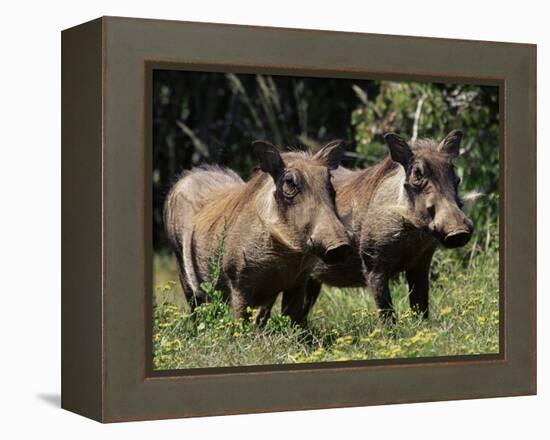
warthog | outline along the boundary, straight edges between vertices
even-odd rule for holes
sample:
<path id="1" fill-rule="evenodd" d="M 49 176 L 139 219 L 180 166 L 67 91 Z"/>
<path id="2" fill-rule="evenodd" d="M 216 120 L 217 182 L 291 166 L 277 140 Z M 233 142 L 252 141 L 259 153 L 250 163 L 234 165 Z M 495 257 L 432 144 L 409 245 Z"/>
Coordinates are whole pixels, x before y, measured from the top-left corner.
<path id="1" fill-rule="evenodd" d="M 180 281 L 187 300 L 192 309 L 208 300 L 200 284 L 210 280 L 209 265 L 219 239 L 223 235 L 224 247 L 217 287 L 232 306 L 235 319 L 249 318 L 249 307 L 261 307 L 260 315 L 256 319 L 262 324 L 269 316 L 269 312 L 279 292 L 304 284 L 319 257 L 328 264 L 347 257 L 351 251 L 349 235 L 337 215 L 330 171 L 338 167 L 343 151 L 339 141 L 330 143 L 314 155 L 304 152 L 289 152 L 281 154 L 273 145 L 260 141 L 253 143 L 253 151 L 261 169 L 246 183 L 231 170 L 214 166 L 199 167 L 185 173 L 174 186 L 166 199 L 164 211 L 166 231 L 177 258 Z M 282 309 L 292 317 L 285 301 Z M 287 296 L 287 302 L 293 299 Z"/>
<path id="2" fill-rule="evenodd" d="M 322 282 L 332 286 L 347 287 L 368 286 L 373 292 L 377 306 L 383 318 L 395 319 L 389 287 L 389 279 L 401 272 L 405 272 L 410 291 L 409 300 L 411 308 L 427 318 L 429 313 L 429 273 L 432 257 L 439 242 L 447 248 L 461 247 L 468 242 L 473 232 L 473 225 L 462 209 L 462 202 L 458 194 L 459 180 L 452 162 L 459 154 L 462 132 L 454 129 L 439 143 L 432 140 L 418 140 L 410 144 L 395 134 L 386 134 L 384 138 L 391 154 L 381 163 L 361 171 L 352 171 L 341 167 L 333 172 L 333 182 L 337 192 L 336 203 L 338 212 L 343 222 L 355 235 L 354 253 L 348 259 L 330 267 L 321 263 L 316 266 L 306 287 L 301 286 L 285 291 L 283 297 L 287 295 L 296 299 L 297 292 L 304 291 L 303 312 L 296 319 L 302 323 L 318 297 Z"/>

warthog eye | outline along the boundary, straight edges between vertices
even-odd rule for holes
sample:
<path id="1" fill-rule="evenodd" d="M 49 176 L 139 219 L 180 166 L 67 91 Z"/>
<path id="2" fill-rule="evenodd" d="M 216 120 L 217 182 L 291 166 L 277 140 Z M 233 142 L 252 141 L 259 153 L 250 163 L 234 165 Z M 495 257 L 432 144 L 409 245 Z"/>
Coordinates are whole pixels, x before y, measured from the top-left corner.
<path id="1" fill-rule="evenodd" d="M 287 174 L 283 176 L 282 181 L 282 192 L 285 197 L 289 199 L 290 199 L 296 196 L 299 191 L 297 184 L 293 175 L 291 174 Z"/>
<path id="2" fill-rule="evenodd" d="M 424 187 L 426 182 L 426 180 L 423 171 L 420 166 L 415 166 L 412 170 L 410 176 L 410 182 L 415 188 L 420 189 Z"/>

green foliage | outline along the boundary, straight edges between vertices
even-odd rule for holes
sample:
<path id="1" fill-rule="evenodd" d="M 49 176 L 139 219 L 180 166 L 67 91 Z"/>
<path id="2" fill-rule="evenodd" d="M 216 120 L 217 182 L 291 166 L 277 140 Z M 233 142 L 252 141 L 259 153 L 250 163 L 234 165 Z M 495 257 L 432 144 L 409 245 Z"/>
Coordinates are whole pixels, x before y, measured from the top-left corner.
<path id="1" fill-rule="evenodd" d="M 397 325 L 385 328 L 381 323 L 371 296 L 365 289 L 348 289 L 330 288 L 323 291 L 310 317 L 309 329 L 305 331 L 292 326 L 289 319 L 276 308 L 264 328 L 260 328 L 246 321 L 233 322 L 230 307 L 218 292 L 212 291 L 212 301 L 197 308 L 194 315 L 189 314 L 183 305 L 179 307 L 166 301 L 164 297 L 182 295 L 178 284 L 173 281 L 157 287 L 154 311 L 154 368 L 164 369 L 336 361 L 495 353 L 499 352 L 499 304 L 498 235 L 495 224 L 488 227 L 492 232 L 487 243 L 482 240 L 474 241 L 461 250 L 441 250 L 436 253 L 432 269 L 431 316 L 429 320 L 423 320 L 411 312 L 408 303 L 408 289 L 403 279 L 394 280 L 391 289 L 399 319 Z M 156 257 L 156 270 L 160 273 L 173 274 L 173 270 L 162 257 Z"/>
<path id="2" fill-rule="evenodd" d="M 292 324 L 289 316 L 278 314 L 274 314 L 276 315 L 271 316 L 267 323 L 266 327 L 269 332 L 277 334 L 283 334 L 291 329 L 292 329 Z"/>
<path id="3" fill-rule="evenodd" d="M 227 230 L 227 224 L 224 220 L 224 226 L 222 232 L 218 236 L 216 240 L 216 249 L 211 253 L 208 264 L 209 280 L 202 283 L 200 287 L 208 300 L 214 302 L 222 299 L 222 295 L 220 291 L 216 289 L 219 279 L 220 273 L 221 273 L 223 257 L 225 253 L 225 242 Z"/>

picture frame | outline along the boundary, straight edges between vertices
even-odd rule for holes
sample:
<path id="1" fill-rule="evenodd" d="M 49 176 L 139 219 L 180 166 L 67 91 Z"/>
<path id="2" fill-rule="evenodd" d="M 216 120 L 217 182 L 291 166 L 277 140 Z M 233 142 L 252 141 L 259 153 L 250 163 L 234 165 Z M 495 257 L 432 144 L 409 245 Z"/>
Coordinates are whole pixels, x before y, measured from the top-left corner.
<path id="1" fill-rule="evenodd" d="M 62 407 L 100 422 L 110 422 L 339 407 L 536 394 L 536 45 L 458 40 L 109 17 L 102 18 L 62 31 Z M 150 129 L 151 69 L 161 66 L 173 69 L 318 76 L 336 78 L 400 79 L 498 85 L 500 92 L 501 137 L 500 164 L 500 275 L 500 354 L 485 355 L 267 366 L 254 366 L 157 372 L 151 368 L 151 133 Z"/>

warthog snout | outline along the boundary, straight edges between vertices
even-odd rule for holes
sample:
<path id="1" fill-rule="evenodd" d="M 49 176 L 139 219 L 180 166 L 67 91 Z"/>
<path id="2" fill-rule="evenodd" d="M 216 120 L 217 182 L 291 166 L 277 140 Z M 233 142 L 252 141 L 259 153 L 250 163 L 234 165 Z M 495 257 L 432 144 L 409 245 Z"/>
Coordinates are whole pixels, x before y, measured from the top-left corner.
<path id="1" fill-rule="evenodd" d="M 444 246 L 448 248 L 456 248 L 461 247 L 467 244 L 470 239 L 472 235 L 472 229 L 464 230 L 460 230 L 454 231 L 448 234 L 444 237 L 443 242 Z"/>
<path id="2" fill-rule="evenodd" d="M 349 243 L 342 243 L 331 247 L 327 249 L 323 257 L 322 258 L 325 263 L 330 264 L 334 264 L 344 260 L 351 254 L 352 248 Z"/>
<path id="3" fill-rule="evenodd" d="M 458 206 L 454 200 L 440 200 L 441 209 L 435 210 L 436 212 L 433 224 L 433 230 L 437 237 L 446 248 L 457 248 L 466 245 L 472 236 L 474 229 L 472 222 Z"/>
<path id="4" fill-rule="evenodd" d="M 329 208 L 324 210 L 318 210 L 315 218 L 316 224 L 310 237 L 309 242 L 311 251 L 324 261 L 327 264 L 334 264 L 342 261 L 352 253 L 350 232 L 346 230 L 337 215 Z"/>

